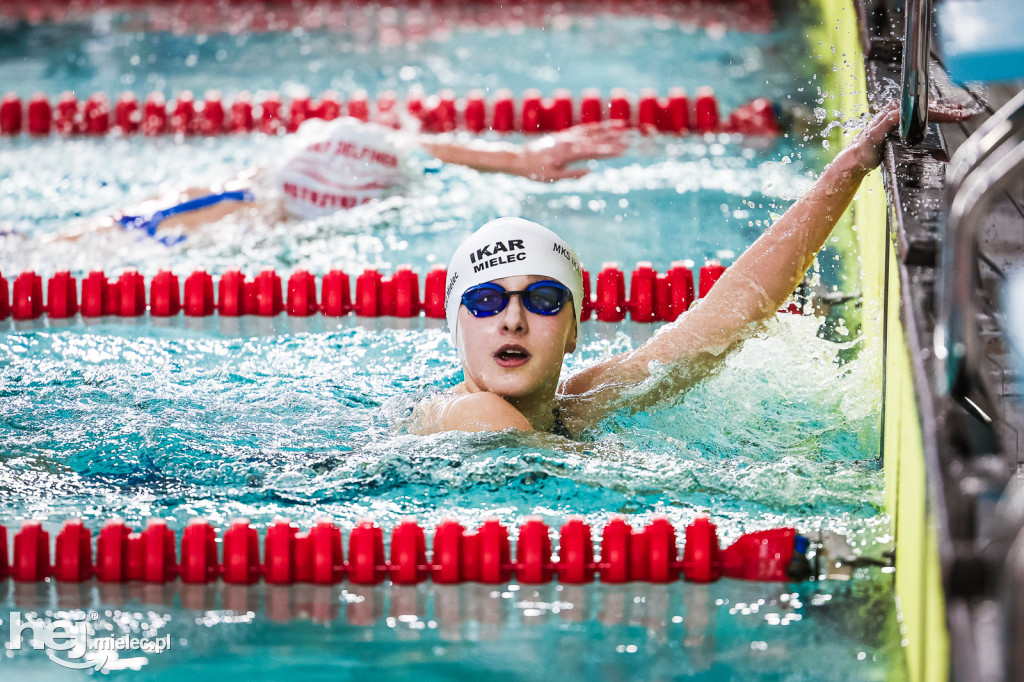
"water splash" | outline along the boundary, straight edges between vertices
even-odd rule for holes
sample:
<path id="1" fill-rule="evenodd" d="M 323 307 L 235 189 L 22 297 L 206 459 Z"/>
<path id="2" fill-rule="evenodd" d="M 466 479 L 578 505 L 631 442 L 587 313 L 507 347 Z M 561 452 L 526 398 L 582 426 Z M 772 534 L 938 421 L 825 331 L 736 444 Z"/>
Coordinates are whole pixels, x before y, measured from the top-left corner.
<path id="1" fill-rule="evenodd" d="M 180 328 L 113 325 L 9 333 L 1 342 L 0 389 L 7 398 L 0 414 L 8 445 L 0 473 L 12 494 L 4 513 L 12 516 L 49 506 L 50 515 L 80 515 L 98 521 L 116 513 L 134 521 L 156 512 L 181 522 L 201 513 L 222 524 L 240 514 L 267 523 L 280 513 L 307 523 L 325 512 L 348 524 L 367 514 L 386 524 L 410 514 L 434 523 L 453 513 L 472 521 L 496 515 L 513 524 L 535 512 L 555 521 L 579 513 L 600 526 L 610 510 L 629 513 L 640 519 L 663 513 L 682 523 L 704 508 L 721 518 L 726 532 L 773 523 L 857 527 L 878 514 L 882 483 L 877 464 L 877 386 L 872 385 L 873 360 L 868 353 L 845 365 L 837 360 L 842 345 L 817 338 L 815 319 L 784 315 L 771 332 L 747 342 L 724 366 L 673 404 L 645 413 L 615 415 L 588 442 L 574 443 L 543 434 L 473 434 L 409 435 L 401 423 L 418 398 L 459 381 L 456 358 L 443 329 L 350 329 L 248 338 Z M 587 333 L 570 369 L 634 345 L 625 332 L 607 339 Z"/>

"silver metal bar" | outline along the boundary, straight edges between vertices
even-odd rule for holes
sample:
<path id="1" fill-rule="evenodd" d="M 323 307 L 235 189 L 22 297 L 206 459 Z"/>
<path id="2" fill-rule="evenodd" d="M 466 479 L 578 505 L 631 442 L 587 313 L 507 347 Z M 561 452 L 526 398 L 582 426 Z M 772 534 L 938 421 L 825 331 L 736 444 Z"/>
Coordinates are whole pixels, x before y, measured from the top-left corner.
<path id="1" fill-rule="evenodd" d="M 903 46 L 903 62 L 901 92 L 900 129 L 901 139 L 910 144 L 917 144 L 922 141 L 928 122 L 928 99 L 929 77 L 928 71 L 930 48 L 932 0 L 907 0 L 905 11 L 905 34 Z"/>
<path id="2" fill-rule="evenodd" d="M 946 181 L 946 191 L 950 204 L 965 177 L 995 149 L 1007 139 L 1020 133 L 1024 128 L 1024 90 L 1022 90 L 983 123 L 958 149 L 950 163 Z"/>
<path id="3" fill-rule="evenodd" d="M 1004 138 L 1003 144 L 987 149 L 984 159 L 962 178 L 951 204 L 942 255 L 938 321 L 935 327 L 934 347 L 936 356 L 942 365 L 937 383 L 948 394 L 961 399 L 967 408 L 986 423 L 991 423 L 995 415 L 994 402 L 986 385 L 981 365 L 985 355 L 983 342 L 977 330 L 979 311 L 975 298 L 975 290 L 979 277 L 977 261 L 977 241 L 984 218 L 997 195 L 1013 182 L 1019 180 L 1024 169 L 1024 143 L 1014 136 Z"/>
<path id="4" fill-rule="evenodd" d="M 978 222 L 966 214 L 973 209 L 975 216 L 980 215 L 989 204 L 995 191 L 985 192 L 982 179 L 991 179 L 992 171 L 987 169 L 983 175 L 973 176 L 980 166 L 994 160 L 993 155 L 1005 155 L 1004 143 L 1020 138 L 1024 129 L 1024 91 L 1021 91 L 980 126 L 958 149 L 949 166 L 946 185 L 947 204 L 951 213 L 941 227 L 940 287 L 938 293 L 938 316 L 933 343 L 936 356 L 943 363 L 942 376 L 938 377 L 938 384 L 948 394 L 969 375 L 977 374 L 971 369 L 962 373 L 967 348 L 981 345 L 975 338 L 977 315 L 972 288 L 977 280 L 976 244 Z M 991 410 L 990 396 L 985 395 L 981 399 L 967 402 L 967 406 L 977 415 L 988 417 Z M 967 182 L 974 182 L 968 190 Z M 970 204 L 982 200 L 981 204 Z"/>

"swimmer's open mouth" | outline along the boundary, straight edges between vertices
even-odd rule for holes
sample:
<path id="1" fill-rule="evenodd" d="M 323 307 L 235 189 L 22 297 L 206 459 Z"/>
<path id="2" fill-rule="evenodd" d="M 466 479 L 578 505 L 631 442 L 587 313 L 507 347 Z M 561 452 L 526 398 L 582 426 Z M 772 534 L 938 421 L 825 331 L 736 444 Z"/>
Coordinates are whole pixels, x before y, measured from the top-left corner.
<path id="1" fill-rule="evenodd" d="M 500 348 L 493 355 L 496 362 L 503 367 L 517 367 L 527 363 L 530 359 L 531 355 L 526 349 L 521 346 L 515 345 L 505 345 Z"/>

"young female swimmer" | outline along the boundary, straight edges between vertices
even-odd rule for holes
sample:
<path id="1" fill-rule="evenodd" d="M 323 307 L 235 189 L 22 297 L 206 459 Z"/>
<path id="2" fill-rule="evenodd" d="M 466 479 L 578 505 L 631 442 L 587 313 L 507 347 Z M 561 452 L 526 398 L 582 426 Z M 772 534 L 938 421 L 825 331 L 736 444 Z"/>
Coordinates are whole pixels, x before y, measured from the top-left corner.
<path id="1" fill-rule="evenodd" d="M 56 240 L 75 240 L 88 233 L 121 229 L 139 236 L 150 236 L 170 246 L 184 240 L 187 232 L 234 214 L 247 213 L 271 223 L 291 218 L 314 219 L 402 192 L 412 179 L 407 158 L 416 144 L 439 160 L 489 172 L 504 172 L 543 181 L 582 177 L 588 169 L 568 167 L 574 162 L 618 156 L 626 150 L 625 128 L 620 122 L 580 125 L 521 144 L 481 140 L 465 141 L 451 135 L 418 135 L 347 117 L 328 122 L 317 119 L 306 120 L 295 134 L 291 153 L 273 167 L 247 170 L 221 185 L 175 191 L 126 208 L 120 214 L 86 221 L 55 235 Z"/>
<path id="2" fill-rule="evenodd" d="M 773 316 L 796 287 L 867 174 L 881 162 L 884 138 L 898 123 L 898 106 L 894 103 L 882 109 L 825 170 L 813 187 L 735 261 L 701 302 L 635 350 L 610 357 L 559 381 L 563 357 L 576 348 L 583 274 L 575 252 L 553 232 L 540 225 L 518 218 L 501 218 L 487 223 L 457 248 L 449 266 L 446 285 L 446 316 L 466 380 L 450 391 L 423 401 L 414 413 L 419 433 L 444 431 L 539 430 L 574 437 L 618 408 L 642 410 L 681 392 L 707 374 L 736 345 L 756 332 L 760 323 Z M 937 106 L 930 112 L 932 121 L 961 120 L 971 113 L 954 107 Z"/>

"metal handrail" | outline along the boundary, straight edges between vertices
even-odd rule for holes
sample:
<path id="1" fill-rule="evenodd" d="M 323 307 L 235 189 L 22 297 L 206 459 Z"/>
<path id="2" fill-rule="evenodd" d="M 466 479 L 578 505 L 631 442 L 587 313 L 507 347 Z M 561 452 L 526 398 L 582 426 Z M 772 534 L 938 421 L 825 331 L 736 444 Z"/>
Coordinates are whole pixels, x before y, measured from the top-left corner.
<path id="1" fill-rule="evenodd" d="M 967 409 L 985 423 L 991 425 L 995 414 L 994 403 L 982 372 L 981 363 L 985 356 L 983 342 L 977 330 L 978 309 L 974 294 L 979 275 L 977 260 L 977 242 L 982 225 L 994 198 L 1020 177 L 1019 173 L 1024 171 L 1024 144 L 1018 135 L 1004 134 L 1010 129 L 1008 113 L 1000 136 L 991 131 L 989 140 L 999 136 L 999 145 L 975 148 L 980 160 L 960 176 L 958 186 L 950 204 L 949 217 L 942 249 L 939 313 L 935 328 L 934 346 L 936 358 L 942 363 L 938 384 L 947 394 L 961 400 Z"/>
<path id="2" fill-rule="evenodd" d="M 910 144 L 917 144 L 922 141 L 928 122 L 928 100 L 929 78 L 928 70 L 930 47 L 932 0 L 907 0 L 905 12 L 905 33 L 903 47 L 903 62 L 901 90 L 900 131 L 901 139 Z"/>
<path id="3" fill-rule="evenodd" d="M 1024 90 L 1022 90 L 979 126 L 975 131 L 958 149 L 950 163 L 946 179 L 946 192 L 950 204 L 963 181 L 972 170 L 1009 137 L 1018 135 L 1024 128 Z"/>

